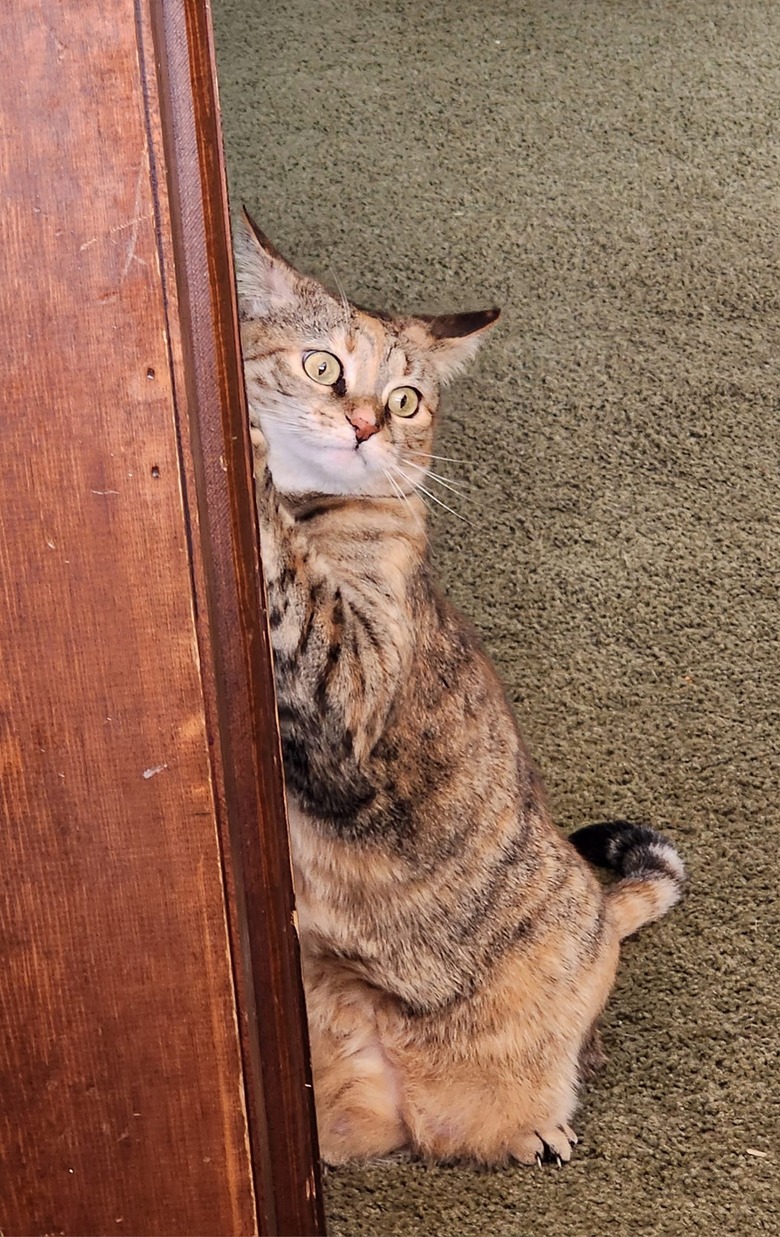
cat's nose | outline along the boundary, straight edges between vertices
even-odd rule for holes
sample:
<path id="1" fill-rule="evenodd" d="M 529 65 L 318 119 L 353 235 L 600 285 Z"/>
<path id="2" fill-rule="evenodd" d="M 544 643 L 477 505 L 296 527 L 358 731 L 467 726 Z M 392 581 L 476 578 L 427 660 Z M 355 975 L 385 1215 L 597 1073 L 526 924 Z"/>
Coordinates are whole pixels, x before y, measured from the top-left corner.
<path id="1" fill-rule="evenodd" d="M 378 432 L 379 428 L 377 415 L 372 410 L 365 408 L 356 408 L 346 414 L 347 419 L 353 427 L 358 443 L 362 443 Z"/>

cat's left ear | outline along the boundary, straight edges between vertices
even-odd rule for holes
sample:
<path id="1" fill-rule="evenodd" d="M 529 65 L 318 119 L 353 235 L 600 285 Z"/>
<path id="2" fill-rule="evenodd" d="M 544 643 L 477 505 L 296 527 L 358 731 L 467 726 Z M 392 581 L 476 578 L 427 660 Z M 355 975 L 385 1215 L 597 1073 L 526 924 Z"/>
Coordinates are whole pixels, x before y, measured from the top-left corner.
<path id="1" fill-rule="evenodd" d="M 492 308 L 484 310 L 434 316 L 418 315 L 411 322 L 424 332 L 424 342 L 438 370 L 441 382 L 447 382 L 473 357 L 483 340 L 484 332 L 498 320 L 501 309 Z"/>
<path id="2" fill-rule="evenodd" d="M 300 288 L 303 278 L 279 252 L 256 224 L 244 206 L 242 216 L 235 230 L 234 245 L 236 277 L 240 315 L 242 319 L 251 319 L 264 316 L 275 310 L 294 303 L 300 298 Z"/>

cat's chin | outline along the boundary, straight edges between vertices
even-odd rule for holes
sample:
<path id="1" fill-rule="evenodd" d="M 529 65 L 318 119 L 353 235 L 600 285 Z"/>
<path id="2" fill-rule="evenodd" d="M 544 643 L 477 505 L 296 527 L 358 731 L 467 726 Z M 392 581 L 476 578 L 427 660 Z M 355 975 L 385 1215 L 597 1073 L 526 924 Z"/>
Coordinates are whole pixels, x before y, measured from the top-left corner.
<path id="1" fill-rule="evenodd" d="M 371 459 L 362 451 L 357 451 L 351 446 L 329 445 L 320 449 L 316 458 L 309 458 L 302 452 L 293 454 L 287 449 L 280 451 L 269 442 L 268 466 L 277 490 L 286 494 L 317 493 L 338 496 L 391 496 L 393 491 L 380 462 Z"/>

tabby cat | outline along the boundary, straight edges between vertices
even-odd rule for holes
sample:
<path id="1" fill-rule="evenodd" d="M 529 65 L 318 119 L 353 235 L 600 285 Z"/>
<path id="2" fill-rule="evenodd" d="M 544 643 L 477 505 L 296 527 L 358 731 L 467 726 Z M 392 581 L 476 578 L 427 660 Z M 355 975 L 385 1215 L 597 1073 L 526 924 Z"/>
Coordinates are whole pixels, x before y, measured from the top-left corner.
<path id="1" fill-rule="evenodd" d="M 238 290 L 262 547 L 275 666 L 319 1133 L 323 1158 L 333 1164 L 408 1148 L 436 1161 L 463 1158 L 487 1164 L 569 1159 L 576 1137 L 570 1124 L 583 1067 L 596 1054 L 595 1025 L 614 981 L 620 940 L 666 912 L 680 896 L 684 865 L 671 845 L 651 829 L 623 823 L 591 826 L 567 838 L 553 826 L 540 782 L 495 671 L 468 624 L 438 592 L 433 578 L 421 490 L 431 465 L 439 389 L 474 352 L 499 311 L 391 318 L 363 311 L 292 268 L 246 216 L 236 241 Z M 589 863 L 609 868 L 620 878 L 605 889 Z"/>

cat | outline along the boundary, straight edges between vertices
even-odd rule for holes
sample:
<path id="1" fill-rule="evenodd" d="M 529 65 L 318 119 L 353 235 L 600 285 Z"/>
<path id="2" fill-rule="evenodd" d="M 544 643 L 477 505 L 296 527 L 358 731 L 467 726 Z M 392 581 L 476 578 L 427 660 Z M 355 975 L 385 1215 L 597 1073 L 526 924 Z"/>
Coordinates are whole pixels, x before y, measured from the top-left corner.
<path id="1" fill-rule="evenodd" d="M 245 213 L 236 237 L 236 273 L 259 522 L 288 799 L 292 857 L 322 1159 L 333 1164 L 409 1150 L 431 1160 L 497 1164 L 569 1160 L 576 1137 L 571 1123 L 582 1073 L 599 1054 L 595 1027 L 615 978 L 620 940 L 666 912 L 680 897 L 685 869 L 671 843 L 647 827 L 622 822 L 589 826 L 567 838 L 551 822 L 543 787 L 495 671 L 470 626 L 440 594 L 433 579 L 421 490 L 431 463 L 440 387 L 473 355 L 499 311 L 393 318 L 360 309 L 290 266 Z M 590 864 L 610 869 L 619 879 L 604 888 Z"/>

